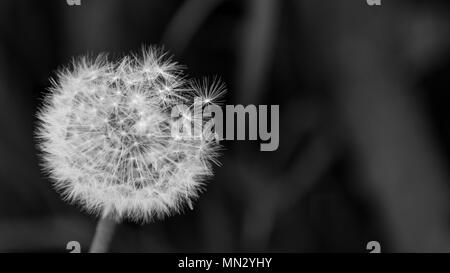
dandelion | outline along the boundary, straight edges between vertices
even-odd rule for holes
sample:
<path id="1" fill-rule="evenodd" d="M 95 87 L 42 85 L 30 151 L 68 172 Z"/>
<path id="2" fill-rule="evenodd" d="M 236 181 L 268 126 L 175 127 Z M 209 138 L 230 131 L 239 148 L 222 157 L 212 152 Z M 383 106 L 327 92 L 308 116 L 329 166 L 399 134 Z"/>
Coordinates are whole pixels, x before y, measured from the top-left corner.
<path id="1" fill-rule="evenodd" d="M 194 94 L 210 101 L 218 98 L 218 93 L 209 91 L 206 85 L 194 85 L 185 80 L 180 66 L 155 49 L 146 49 L 141 56 L 125 57 L 117 62 L 111 62 L 103 55 L 91 61 L 85 56 L 71 66 L 60 71 L 38 114 L 39 123 L 37 135 L 45 169 L 52 179 L 55 187 L 67 201 L 80 205 L 84 209 L 101 217 L 97 231 L 104 246 L 110 237 L 112 223 L 125 219 L 140 222 L 148 222 L 180 211 L 186 204 L 192 208 L 191 200 L 197 198 L 207 177 L 212 176 L 211 163 L 217 161 L 218 144 L 212 138 L 173 131 L 180 124 L 193 124 L 190 115 L 172 116 L 170 111 L 178 105 L 186 105 L 190 109 L 194 103 Z M 94 247 L 90 250 L 104 251 L 106 246 Z M 204 124 L 203 120 L 196 119 L 197 123 Z M 202 94 L 201 87 L 206 89 Z"/>

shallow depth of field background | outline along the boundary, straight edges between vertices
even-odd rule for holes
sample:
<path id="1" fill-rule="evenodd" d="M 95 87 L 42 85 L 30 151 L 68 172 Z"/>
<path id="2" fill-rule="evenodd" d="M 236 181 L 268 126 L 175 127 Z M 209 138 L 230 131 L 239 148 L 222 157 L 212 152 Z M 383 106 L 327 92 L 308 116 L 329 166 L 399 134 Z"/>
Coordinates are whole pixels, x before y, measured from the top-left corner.
<path id="1" fill-rule="evenodd" d="M 186 72 L 192 77 L 220 76 L 227 86 L 226 104 L 280 104 L 280 146 L 276 152 L 260 152 L 258 141 L 225 141 L 221 167 L 215 167 L 216 176 L 209 180 L 207 190 L 195 204 L 195 210 L 146 225 L 125 222 L 118 229 L 111 248 L 111 252 L 224 252 L 233 251 L 322 252 L 366 252 L 366 242 L 374 240 L 379 241 L 383 251 L 450 251 L 450 88 L 450 6 L 447 1 L 382 0 L 382 7 L 369 7 L 364 0 L 186 0 L 127 1 L 123 0 L 81 0 L 81 6 L 68 6 L 65 0 L 41 1 L 6 0 L 0 2 L 0 252 L 66 252 L 67 241 L 79 241 L 86 252 L 94 233 L 96 219 L 63 202 L 39 167 L 39 159 L 33 134 L 36 121 L 35 114 L 57 69 L 71 61 L 72 57 L 88 53 L 109 52 L 112 59 L 140 50 L 142 45 L 160 44 L 174 55 L 174 59 L 187 66 Z"/>

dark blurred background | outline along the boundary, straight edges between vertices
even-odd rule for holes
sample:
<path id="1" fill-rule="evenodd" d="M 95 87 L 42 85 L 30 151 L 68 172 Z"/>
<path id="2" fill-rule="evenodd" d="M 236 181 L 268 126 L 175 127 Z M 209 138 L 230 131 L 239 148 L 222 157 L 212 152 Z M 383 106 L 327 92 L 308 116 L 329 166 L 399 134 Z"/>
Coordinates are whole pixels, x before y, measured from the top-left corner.
<path id="1" fill-rule="evenodd" d="M 187 66 L 190 77 L 220 76 L 227 86 L 226 104 L 280 104 L 280 145 L 276 152 L 260 152 L 258 141 L 225 141 L 222 162 L 192 211 L 149 224 L 141 225 L 125 222 L 118 229 L 111 247 L 111 252 L 226 252 L 230 251 L 325 252 L 366 252 L 367 241 L 380 241 L 382 252 L 438 252 L 450 250 L 449 172 L 450 168 L 450 97 L 448 90 L 450 66 L 450 5 L 448 1 L 382 0 L 382 6 L 368 6 L 365 0 L 153 0 L 81 0 L 81 6 L 69 6 L 66 0 L 42 1 L 4 0 L 0 5 L 0 252 L 66 252 L 67 241 L 79 241 L 86 252 L 94 233 L 96 219 L 61 200 L 40 168 L 34 133 L 36 122 L 35 114 L 57 69 L 69 63 L 72 57 L 90 53 L 109 52 L 112 58 L 140 50 L 142 45 L 160 45 L 173 54 L 175 60 Z"/>

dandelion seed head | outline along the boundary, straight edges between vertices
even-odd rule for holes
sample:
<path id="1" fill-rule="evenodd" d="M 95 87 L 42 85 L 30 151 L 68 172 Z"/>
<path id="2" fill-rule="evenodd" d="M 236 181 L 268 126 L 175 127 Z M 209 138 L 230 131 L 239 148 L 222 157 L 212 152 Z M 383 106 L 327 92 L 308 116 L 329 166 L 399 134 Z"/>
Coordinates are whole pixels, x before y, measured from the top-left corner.
<path id="1" fill-rule="evenodd" d="M 60 71 L 38 114 L 39 123 L 37 135 L 45 169 L 51 177 L 55 186 L 68 201 L 79 204 L 90 212 L 102 215 L 113 213 L 118 219 L 126 218 L 137 221 L 145 222 L 177 212 L 186 204 L 191 207 L 191 200 L 197 198 L 206 178 L 212 175 L 211 165 L 217 160 L 218 143 L 209 138 L 187 138 L 183 135 L 172 134 L 171 128 L 179 122 L 192 122 L 189 116 L 183 114 L 178 120 L 171 117 L 170 108 L 184 103 L 191 107 L 193 94 L 198 94 L 205 86 L 193 88 L 185 82 L 180 66 L 166 58 L 158 50 L 148 49 L 143 52 L 142 56 L 126 57 L 118 62 L 111 62 L 103 55 L 92 61 L 84 57 L 71 66 Z M 201 95 L 213 99 L 217 94 L 206 89 Z"/>

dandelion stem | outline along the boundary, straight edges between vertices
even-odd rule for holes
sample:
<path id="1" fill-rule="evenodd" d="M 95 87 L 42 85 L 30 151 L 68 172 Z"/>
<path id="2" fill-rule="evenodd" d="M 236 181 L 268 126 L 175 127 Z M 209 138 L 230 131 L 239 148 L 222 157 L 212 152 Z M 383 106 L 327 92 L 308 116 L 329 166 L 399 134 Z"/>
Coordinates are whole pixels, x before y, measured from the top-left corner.
<path id="1" fill-rule="evenodd" d="M 107 216 L 103 216 L 99 221 L 97 225 L 96 230 L 90 249 L 90 253 L 104 253 L 108 251 L 110 243 L 111 243 L 115 228 L 116 224 L 110 217 Z"/>

